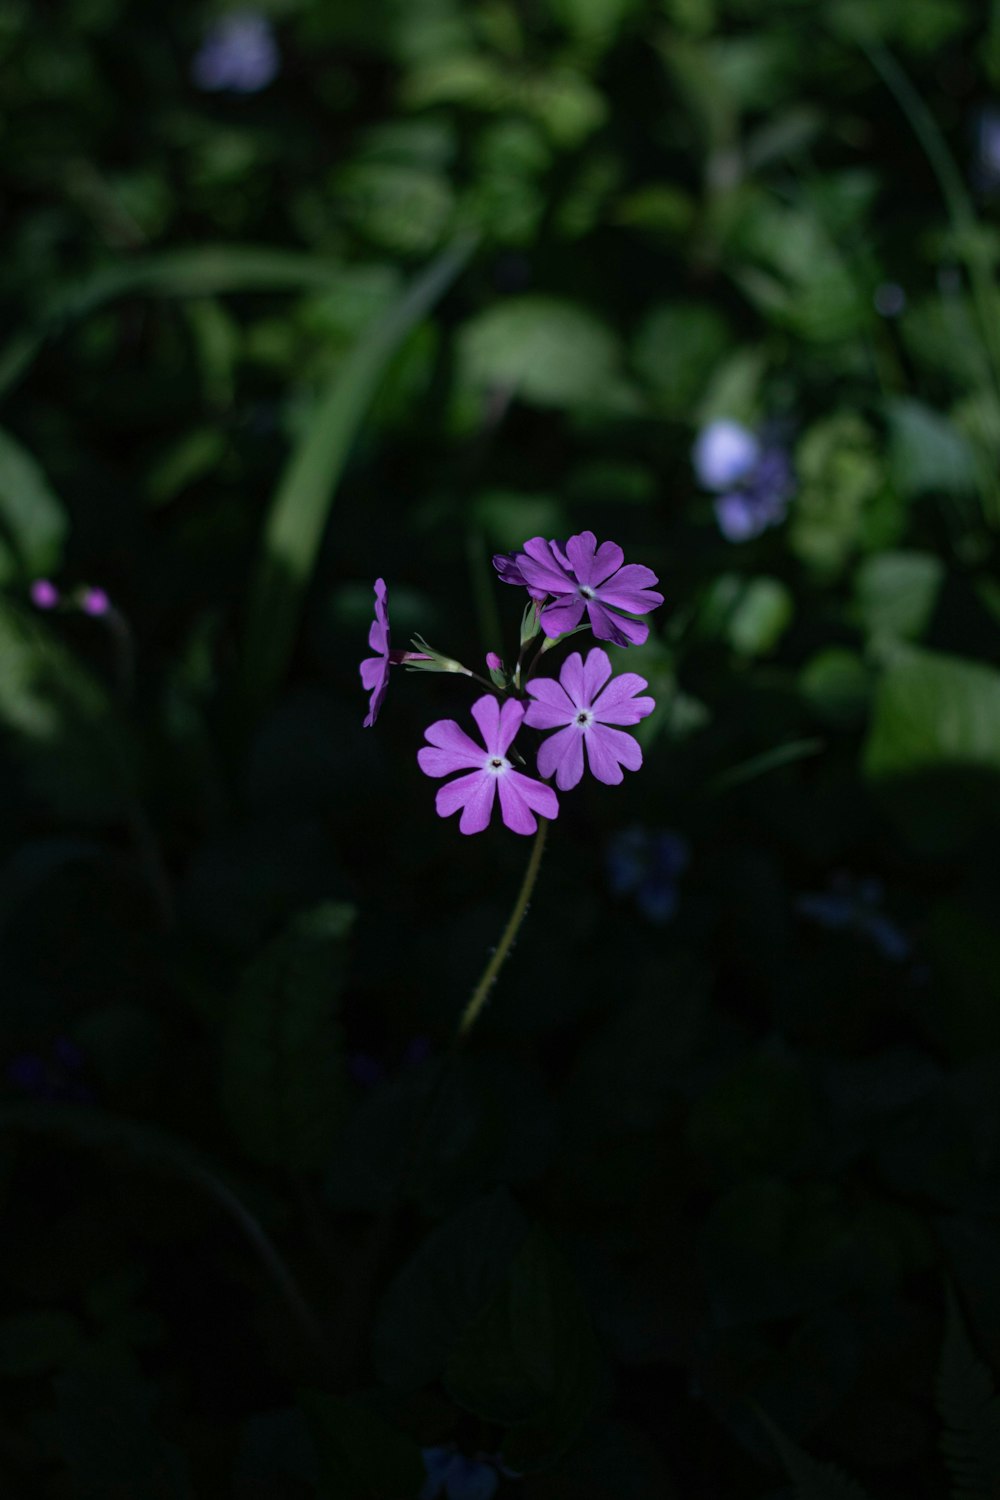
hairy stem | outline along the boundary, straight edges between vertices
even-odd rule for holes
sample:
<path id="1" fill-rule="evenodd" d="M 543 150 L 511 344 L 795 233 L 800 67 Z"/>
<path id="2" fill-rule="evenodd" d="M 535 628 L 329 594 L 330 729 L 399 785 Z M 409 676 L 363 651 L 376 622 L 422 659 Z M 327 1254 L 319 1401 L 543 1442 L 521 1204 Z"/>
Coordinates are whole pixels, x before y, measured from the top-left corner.
<path id="1" fill-rule="evenodd" d="M 500 940 L 478 982 L 459 1022 L 456 1037 L 457 1044 L 463 1042 L 484 1007 L 494 983 L 516 937 L 528 908 L 538 873 L 546 841 L 548 821 L 540 816 L 527 868 L 511 914 Z"/>

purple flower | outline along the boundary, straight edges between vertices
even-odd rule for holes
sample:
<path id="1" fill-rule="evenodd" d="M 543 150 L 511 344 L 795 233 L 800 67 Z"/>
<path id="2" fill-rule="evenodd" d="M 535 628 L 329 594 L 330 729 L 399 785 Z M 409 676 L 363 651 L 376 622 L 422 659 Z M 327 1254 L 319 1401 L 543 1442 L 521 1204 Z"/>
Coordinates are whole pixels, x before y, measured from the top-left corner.
<path id="1" fill-rule="evenodd" d="M 720 530 L 726 539 L 734 543 L 751 539 L 784 520 L 789 500 L 794 491 L 794 478 L 787 452 L 775 442 L 763 447 L 753 468 L 740 486 L 716 500 L 715 511 Z"/>
<path id="2" fill-rule="evenodd" d="M 649 587 L 657 582 L 656 574 L 642 565 L 623 565 L 623 550 L 611 540 L 597 546 L 595 534 L 587 531 L 569 538 L 565 546 L 537 537 L 526 542 L 522 551 L 512 557 L 501 554 L 493 560 L 502 581 L 524 585 L 535 599 L 550 597 L 555 601 L 540 611 L 540 624 L 548 636 L 557 637 L 576 628 L 586 611 L 594 637 L 620 645 L 641 644 L 648 638 L 649 626 L 626 617 L 630 614 L 645 614 L 663 603 L 663 596 Z"/>
<path id="3" fill-rule="evenodd" d="M 679 878 L 689 863 L 689 849 L 686 839 L 668 830 L 651 830 L 637 826 L 619 832 L 611 841 L 607 853 L 608 876 L 612 891 L 617 895 L 633 894 L 643 915 L 651 922 L 662 924 L 670 920 L 676 911 L 679 895 Z"/>
<path id="4" fill-rule="evenodd" d="M 499 1485 L 499 1476 L 494 1465 L 475 1459 L 470 1459 L 459 1453 L 451 1446 L 423 1448 L 422 1453 L 427 1479 L 420 1492 L 419 1500 L 484 1500 L 493 1500 Z"/>
<path id="5" fill-rule="evenodd" d="M 49 579 L 40 578 L 33 581 L 28 592 L 32 602 L 36 608 L 43 610 L 50 610 L 56 607 L 60 600 L 60 592 Z"/>
<path id="6" fill-rule="evenodd" d="M 512 832 L 528 835 L 537 829 L 536 813 L 551 820 L 558 815 L 558 801 L 552 789 L 514 769 L 506 755 L 525 716 L 525 706 L 510 698 L 501 707 L 496 698 L 485 694 L 472 707 L 472 712 L 483 738 L 485 749 L 475 743 L 453 719 L 433 722 L 424 733 L 429 744 L 418 752 L 419 767 L 430 777 L 442 777 L 459 770 L 470 772 L 441 786 L 436 795 L 436 809 L 441 818 L 463 809 L 459 830 L 466 835 L 484 830 L 491 819 L 496 792 L 499 796 L 503 822 Z"/>
<path id="7" fill-rule="evenodd" d="M 364 728 L 373 726 L 381 709 L 388 687 L 391 655 L 390 650 L 390 632 L 387 609 L 387 590 L 384 580 L 380 578 L 375 581 L 375 618 L 369 630 L 368 645 L 377 655 L 362 661 L 359 668 L 363 689 L 370 693 L 369 711 L 364 721 Z"/>
<path id="8" fill-rule="evenodd" d="M 743 479 L 750 471 L 758 459 L 760 444 L 755 434 L 735 421 L 728 419 L 718 419 L 708 424 L 699 434 L 693 450 L 693 463 L 699 483 L 706 489 L 717 491 L 726 490 Z"/>
<path id="9" fill-rule="evenodd" d="M 82 610 L 87 614 L 94 617 L 102 617 L 109 613 L 111 606 L 108 594 L 102 588 L 90 587 L 83 592 L 80 602 Z"/>
<path id="10" fill-rule="evenodd" d="M 542 744 L 538 754 L 538 771 L 547 778 L 555 774 L 556 784 L 562 792 L 575 787 L 583 777 L 585 744 L 590 773 L 606 784 L 619 784 L 623 779 L 622 767 L 635 771 L 642 765 L 642 752 L 634 737 L 608 725 L 634 725 L 653 711 L 654 699 L 634 696 L 649 685 L 635 673 L 623 673 L 611 680 L 611 662 L 605 650 L 594 647 L 584 662 L 579 652 L 572 653 L 563 664 L 558 684 L 554 679 L 537 679 L 527 683 L 526 690 L 533 699 L 524 720 L 532 728 L 558 730 Z"/>
<path id="11" fill-rule="evenodd" d="M 251 12 L 235 12 L 219 19 L 210 29 L 192 63 L 191 76 L 197 88 L 207 91 L 227 91 L 239 93 L 254 93 L 268 86 L 278 74 L 280 59 L 270 23 L 265 16 Z"/>
<path id="12" fill-rule="evenodd" d="M 845 872 L 838 872 L 831 880 L 827 893 L 809 893 L 801 895 L 796 902 L 797 912 L 829 930 L 849 931 L 868 940 L 890 961 L 902 961 L 910 955 L 910 942 L 906 936 L 881 910 L 884 892 L 881 882 L 874 879 L 854 879 Z"/>

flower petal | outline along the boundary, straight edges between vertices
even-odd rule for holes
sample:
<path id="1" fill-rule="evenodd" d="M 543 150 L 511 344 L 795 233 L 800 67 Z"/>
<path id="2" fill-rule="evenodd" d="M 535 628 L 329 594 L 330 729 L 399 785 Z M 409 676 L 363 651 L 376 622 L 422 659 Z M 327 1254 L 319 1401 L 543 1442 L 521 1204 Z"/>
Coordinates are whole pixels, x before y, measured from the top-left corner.
<path id="1" fill-rule="evenodd" d="M 560 672 L 560 683 L 574 710 L 578 711 L 588 705 L 585 696 L 585 680 L 582 653 L 575 651 L 566 658 Z"/>
<path id="2" fill-rule="evenodd" d="M 503 751 L 498 748 L 500 737 L 500 705 L 496 697 L 486 694 L 479 698 L 471 708 L 471 712 L 480 730 L 488 756 L 502 755 Z"/>
<path id="3" fill-rule="evenodd" d="M 580 623 L 583 613 L 584 601 L 576 597 L 563 597 L 558 604 L 549 606 L 540 612 L 540 623 L 546 635 L 554 638 L 574 629 Z"/>
<path id="4" fill-rule="evenodd" d="M 385 658 L 381 656 L 364 659 L 359 666 L 360 675 L 364 690 L 370 692 L 376 687 L 383 676 L 388 676 L 388 664 Z"/>
<path id="5" fill-rule="evenodd" d="M 509 748 L 522 724 L 525 714 L 525 705 L 512 698 L 508 698 L 503 703 L 500 710 L 499 728 L 497 742 L 497 753 L 505 756 Z"/>
<path id="6" fill-rule="evenodd" d="M 436 795 L 436 809 L 439 816 L 446 817 L 463 807 L 459 830 L 465 835 L 482 831 L 489 823 L 493 806 L 497 777 L 481 770 L 458 778 L 441 786 Z"/>
<path id="7" fill-rule="evenodd" d="M 537 767 L 540 775 L 548 778 L 555 774 L 556 784 L 560 791 L 567 791 L 576 786 L 582 778 L 584 765 L 583 748 L 583 731 L 575 725 L 571 725 L 550 736 L 540 747 L 537 758 Z"/>
<path id="8" fill-rule="evenodd" d="M 516 772 L 509 771 L 497 778 L 503 822 L 511 831 L 523 835 L 534 833 L 537 827 L 537 821 L 531 808 L 538 805 L 535 789 L 542 794 L 540 810 L 545 815 L 554 816 L 558 809 L 558 803 L 554 792 L 533 779 Z"/>
<path id="9" fill-rule="evenodd" d="M 451 753 L 455 758 L 455 769 L 470 767 L 481 767 L 486 757 L 486 753 L 483 748 L 475 743 L 455 721 L 450 719 L 433 722 L 425 731 L 425 738 L 429 745 Z"/>
<path id="10" fill-rule="evenodd" d="M 603 649 L 596 647 L 590 650 L 584 663 L 582 688 L 583 694 L 581 702 L 583 706 L 592 707 L 603 686 L 611 675 L 612 669 L 610 658 Z"/>
<path id="11" fill-rule="evenodd" d="M 549 594 L 560 595 L 573 591 L 574 582 L 555 557 L 550 543 L 540 536 L 525 542 L 522 552 L 516 558 L 519 569 L 528 586 L 540 588 Z"/>
<path id="12" fill-rule="evenodd" d="M 622 673 L 611 680 L 599 697 L 592 705 L 595 719 L 598 723 L 625 725 L 635 724 L 652 712 L 656 702 L 650 697 L 635 697 L 648 686 L 646 680 L 634 673 Z"/>
<path id="13" fill-rule="evenodd" d="M 611 785 L 619 784 L 623 779 L 622 765 L 629 770 L 636 770 L 642 765 L 642 751 L 634 737 L 621 730 L 594 724 L 587 735 L 587 756 L 590 771 L 598 781 Z"/>
<path id="14" fill-rule="evenodd" d="M 585 531 L 569 538 L 565 544 L 565 554 L 577 581 L 583 585 L 590 585 L 596 549 L 596 537 L 593 532 Z"/>
<path id="15" fill-rule="evenodd" d="M 553 679 L 543 678 L 526 682 L 526 690 L 533 700 L 527 706 L 524 722 L 528 727 L 540 729 L 552 729 L 572 722 L 576 710 L 560 683 Z"/>
<path id="16" fill-rule="evenodd" d="M 631 644 L 643 644 L 648 637 L 649 627 L 645 624 L 611 612 L 596 599 L 587 603 L 587 612 L 595 638 L 609 641 L 620 646 L 627 646 Z"/>
<path id="17" fill-rule="evenodd" d="M 663 595 L 649 587 L 658 582 L 657 575 L 648 568 L 637 564 L 631 564 L 623 567 L 611 578 L 600 586 L 598 596 L 601 602 L 610 607 L 637 614 L 646 613 L 664 603 Z"/>

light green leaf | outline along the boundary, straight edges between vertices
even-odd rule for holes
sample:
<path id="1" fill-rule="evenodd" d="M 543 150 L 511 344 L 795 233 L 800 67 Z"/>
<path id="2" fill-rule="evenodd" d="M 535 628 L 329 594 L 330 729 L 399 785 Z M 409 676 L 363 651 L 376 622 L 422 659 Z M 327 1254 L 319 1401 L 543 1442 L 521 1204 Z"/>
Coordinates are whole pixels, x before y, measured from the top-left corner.
<path id="1" fill-rule="evenodd" d="M 13 548 L 13 555 L 0 550 L 0 582 L 11 583 L 18 567 L 22 577 L 43 576 L 58 569 L 68 524 L 62 503 L 53 492 L 40 465 L 31 453 L 6 431 L 0 430 L 0 531 Z"/>
<path id="2" fill-rule="evenodd" d="M 729 616 L 727 634 L 731 645 L 741 656 L 754 657 L 765 655 L 772 651 L 790 624 L 794 614 L 794 601 L 788 588 L 778 580 L 767 577 L 758 577 L 749 581 Z"/>
<path id="3" fill-rule="evenodd" d="M 976 493 L 978 486 L 975 455 L 969 443 L 949 419 L 914 399 L 900 397 L 892 400 L 887 409 L 890 438 L 890 471 L 895 485 L 903 495 L 910 497 L 936 491 L 952 494 Z"/>
<path id="4" fill-rule="evenodd" d="M 544 407 L 572 407 L 600 401 L 608 385 L 620 378 L 618 342 L 600 319 L 580 305 L 556 298 L 534 295 L 508 299 L 485 310 L 466 324 L 459 335 L 458 352 L 462 379 L 480 390 L 510 390 L 521 400 Z"/>
<path id="5" fill-rule="evenodd" d="M 924 769 L 956 767 L 978 767 L 1000 772 L 1000 671 L 980 663 L 945 655 L 909 648 L 894 657 L 877 689 L 873 724 L 865 750 L 865 769 L 869 777 L 877 780 Z"/>
<path id="6" fill-rule="evenodd" d="M 363 335 L 321 393 L 282 474 L 266 520 L 257 569 L 250 589 L 243 663 L 244 696 L 248 704 L 264 703 L 283 673 L 297 627 L 302 600 L 313 571 L 335 491 L 359 429 L 387 367 L 409 333 L 423 319 L 466 264 L 475 242 L 465 237 L 446 250 L 412 283 L 401 298 Z"/>
<path id="7" fill-rule="evenodd" d="M 873 554 L 862 561 L 857 571 L 855 587 L 857 604 L 863 626 L 870 638 L 894 640 L 919 640 L 929 624 L 946 571 L 941 560 L 929 553 L 899 551 Z"/>

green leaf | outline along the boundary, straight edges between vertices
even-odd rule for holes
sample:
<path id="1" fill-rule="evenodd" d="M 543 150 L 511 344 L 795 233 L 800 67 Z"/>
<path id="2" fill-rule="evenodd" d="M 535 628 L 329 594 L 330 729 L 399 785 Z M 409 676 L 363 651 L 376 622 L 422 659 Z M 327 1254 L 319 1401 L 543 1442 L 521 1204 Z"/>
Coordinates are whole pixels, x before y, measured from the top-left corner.
<path id="1" fill-rule="evenodd" d="M 52 490 L 41 467 L 31 453 L 7 432 L 0 430 L 0 529 L 13 548 L 14 559 L 0 551 L 0 582 L 11 583 L 17 570 L 11 565 L 15 558 L 22 576 L 35 577 L 56 571 L 60 565 L 68 524 L 63 505 Z"/>
<path id="2" fill-rule="evenodd" d="M 544 407 L 572 407 L 600 401 L 609 384 L 620 380 L 619 351 L 616 338 L 600 319 L 579 305 L 556 298 L 535 295 L 508 299 L 486 309 L 463 326 L 458 339 L 458 354 L 463 382 L 483 392 L 498 390 L 509 391 L 525 402 Z"/>
<path id="3" fill-rule="evenodd" d="M 710 378 L 730 348 L 731 335 L 724 318 L 713 305 L 686 302 L 663 304 L 652 309 L 644 318 L 635 336 L 632 357 L 635 367 L 651 388 L 658 403 L 667 414 L 683 420 L 691 420 L 697 403 L 704 394 Z"/>
<path id="4" fill-rule="evenodd" d="M 570 1443 L 586 1419 L 595 1391 L 597 1368 L 596 1346 L 588 1312 L 568 1264 L 541 1230 L 533 1227 L 511 1263 L 503 1284 L 476 1321 L 467 1328 L 450 1355 L 444 1377 L 449 1392 L 458 1403 L 488 1421 L 518 1425 L 504 1442 L 504 1460 L 520 1471 L 549 1461 Z"/>
<path id="5" fill-rule="evenodd" d="M 462 269 L 474 249 L 474 240 L 465 237 L 446 250 L 414 281 L 398 301 L 363 335 L 320 396 L 282 474 L 265 523 L 257 569 L 250 589 L 243 662 L 243 693 L 249 706 L 265 702 L 283 674 L 297 626 L 304 594 L 311 578 L 337 486 L 360 426 L 389 364 L 406 337 L 427 314 Z"/>
<path id="6" fill-rule="evenodd" d="M 822 722 L 838 728 L 856 728 L 863 723 L 869 710 L 872 694 L 871 674 L 860 657 L 854 652 L 834 646 L 818 653 L 809 660 L 799 675 L 798 686 L 801 695 Z"/>
<path id="7" fill-rule="evenodd" d="M 877 689 L 874 719 L 865 752 L 865 770 L 875 781 L 926 768 L 972 766 L 1000 772 L 1000 671 L 977 662 L 908 647 L 893 658 Z"/>
<path id="8" fill-rule="evenodd" d="M 416 1496 L 426 1475 L 418 1446 L 370 1406 L 357 1399 L 342 1399 L 319 1392 L 308 1392 L 301 1398 L 319 1454 L 321 1478 L 320 1495 L 331 1500 L 397 1500 L 403 1496 Z"/>
<path id="9" fill-rule="evenodd" d="M 503 1284 L 512 1261 L 528 1234 L 528 1224 L 506 1191 L 500 1191 L 474 1201 L 431 1232 L 389 1286 L 381 1304 L 375 1329 L 374 1362 L 380 1377 L 387 1385 L 404 1389 L 421 1387 L 443 1374 L 456 1347 L 481 1316 Z"/>
<path id="10" fill-rule="evenodd" d="M 97 271 L 81 281 L 57 292 L 33 325 L 14 337 L 0 352 L 0 395 L 5 394 L 21 378 L 49 337 L 108 302 L 124 296 L 195 297 L 259 291 L 302 290 L 327 286 L 338 278 L 339 266 L 327 260 L 269 247 L 230 245 L 210 245 L 129 260 Z"/>
<path id="11" fill-rule="evenodd" d="M 900 493 L 908 498 L 932 492 L 952 494 L 974 494 L 979 489 L 975 455 L 970 444 L 948 418 L 913 399 L 900 397 L 892 400 L 887 407 L 890 441 L 889 455 L 891 476 Z"/>
<path id="12" fill-rule="evenodd" d="M 344 961 L 345 941 L 354 917 L 354 907 L 330 902 L 298 918 L 250 968 L 230 1011 L 223 1042 L 222 1093 L 225 1113 L 232 1132 L 250 1158 L 259 1164 L 295 1172 L 320 1170 L 329 1159 L 344 1103 L 345 1082 L 340 1033 L 335 1011 Z"/>
<path id="13" fill-rule="evenodd" d="M 937 1383 L 937 1406 L 944 1428 L 940 1444 L 953 1482 L 952 1500 L 994 1500 L 1000 1490 L 1000 1400 L 996 1393 L 993 1378 L 972 1345 L 953 1292 L 949 1289 L 945 1334 Z"/>
<path id="14" fill-rule="evenodd" d="M 857 604 L 864 628 L 870 638 L 886 640 L 917 640 L 923 635 L 929 624 L 945 574 L 943 562 L 931 553 L 898 551 L 874 554 L 864 559 L 858 568 L 855 585 Z"/>
<path id="15" fill-rule="evenodd" d="M 788 1476 L 792 1483 L 795 1500 L 867 1500 L 866 1492 L 854 1481 L 833 1465 L 817 1461 L 795 1443 L 758 1408 L 758 1416 L 772 1440 Z"/>
<path id="16" fill-rule="evenodd" d="M 767 577 L 757 577 L 748 582 L 728 619 L 727 634 L 731 645 L 741 656 L 752 657 L 766 655 L 774 649 L 792 621 L 794 610 L 794 602 L 789 589 L 778 580 Z"/>
<path id="17" fill-rule="evenodd" d="M 0 602 L 0 721 L 17 755 L 24 758 L 28 780 L 37 793 L 66 815 L 95 821 L 122 816 L 134 791 L 135 777 L 131 745 L 106 687 L 60 642 L 47 623 Z"/>

